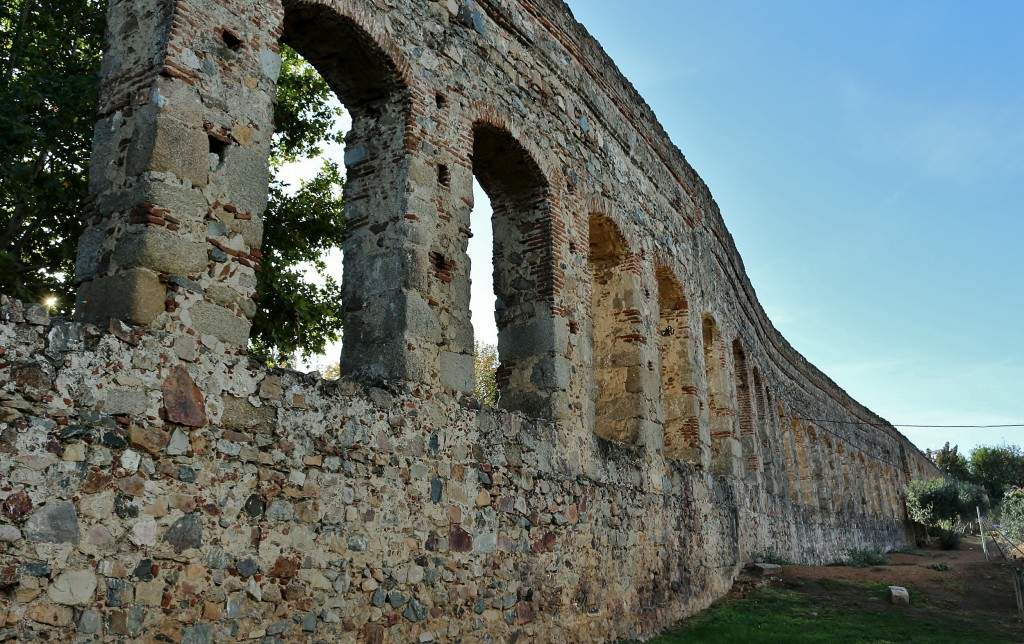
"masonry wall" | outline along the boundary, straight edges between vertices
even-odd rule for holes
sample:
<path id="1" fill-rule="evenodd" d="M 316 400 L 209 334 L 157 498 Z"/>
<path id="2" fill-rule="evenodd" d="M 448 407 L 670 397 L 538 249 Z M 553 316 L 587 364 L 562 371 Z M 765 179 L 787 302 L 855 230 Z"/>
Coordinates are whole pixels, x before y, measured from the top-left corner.
<path id="1" fill-rule="evenodd" d="M 642 100 L 562 3 L 551 0 L 464 2 L 363 1 L 258 3 L 239 0 L 113 1 L 91 181 L 77 268 L 77 321 L 50 320 L 42 308 L 0 298 L 1 627 L 14 630 L 92 638 L 107 635 L 194 642 L 253 637 L 373 641 L 596 641 L 651 634 L 725 594 L 742 564 L 768 551 L 799 561 L 828 563 L 852 547 L 893 548 L 908 543 L 903 488 L 908 479 L 934 471 L 924 457 L 889 424 L 854 401 L 785 342 L 761 310 L 710 192 L 667 138 Z M 315 63 L 354 117 L 346 148 L 345 334 L 341 382 L 269 369 L 244 355 L 260 256 L 273 96 L 282 38 Z M 472 399 L 472 331 L 468 313 L 471 180 L 475 174 L 492 199 L 502 410 L 487 409 Z"/>

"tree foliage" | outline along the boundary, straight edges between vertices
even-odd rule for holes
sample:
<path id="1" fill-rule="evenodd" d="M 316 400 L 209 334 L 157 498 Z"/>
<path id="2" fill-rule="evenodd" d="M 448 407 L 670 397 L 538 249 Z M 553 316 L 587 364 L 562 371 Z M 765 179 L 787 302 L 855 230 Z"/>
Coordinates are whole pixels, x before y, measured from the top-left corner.
<path id="1" fill-rule="evenodd" d="M 1014 485 L 1024 485 L 1024 453 L 1018 445 L 1003 445 L 1001 446 L 983 446 L 972 450 L 970 458 L 970 465 L 971 481 L 984 486 L 991 498 L 1000 499 Z"/>
<path id="2" fill-rule="evenodd" d="M 297 351 L 306 356 L 324 353 L 328 342 L 338 340 L 342 324 L 340 284 L 325 274 L 327 253 L 340 242 L 344 227 L 344 207 L 341 192 L 344 177 L 337 162 L 324 161 L 317 175 L 311 180 L 303 181 L 295 192 L 281 177 L 280 168 L 301 158 L 318 158 L 322 153 L 324 143 L 341 143 L 342 137 L 335 125 L 342 111 L 331 103 L 331 90 L 316 70 L 289 47 L 282 45 L 282 71 L 279 81 L 275 118 L 276 132 L 270 160 L 272 173 L 264 222 L 264 263 L 257 284 L 263 305 L 255 316 L 251 338 L 252 350 L 270 362 L 287 362 Z M 319 273 L 323 281 L 314 284 L 304 278 L 304 265 Z"/>
<path id="3" fill-rule="evenodd" d="M 57 313 L 68 314 L 73 300 L 71 283 L 78 231 L 78 214 L 87 192 L 87 174 L 98 89 L 106 7 L 105 0 L 9 0 L 0 5 L 0 165 L 0 291 L 30 301 L 40 301 L 50 293 L 58 295 Z M 301 272 L 303 262 L 322 274 L 326 250 L 340 241 L 344 224 L 340 191 L 342 170 L 336 164 L 325 163 L 316 177 L 291 190 L 280 178 L 281 167 L 302 157 L 319 157 L 327 142 L 340 142 L 341 136 L 333 126 L 341 111 L 330 103 L 331 91 L 315 69 L 287 47 L 282 47 L 283 60 L 275 116 L 277 131 L 271 162 L 273 176 L 265 218 L 264 271 L 257 277 L 262 306 L 254 322 L 252 348 L 259 356 L 276 361 L 286 360 L 298 350 L 308 355 L 321 352 L 341 332 L 340 289 L 336 282 L 308 283 Z"/>
<path id="4" fill-rule="evenodd" d="M 1016 545 L 1024 543 L 1024 487 L 1014 486 L 1007 491 L 1003 500 L 1000 505 L 1000 532 Z"/>
<path id="5" fill-rule="evenodd" d="M 1024 485 L 1024 451 L 1017 445 L 981 446 L 976 448 L 966 457 L 958 452 L 957 446 L 950 447 L 948 441 L 941 450 L 934 451 L 928 450 L 927 454 L 946 477 L 975 484 L 984 488 L 991 499 L 1001 499 L 1007 490 L 1016 485 Z"/>
<path id="6" fill-rule="evenodd" d="M 957 480 L 941 478 L 912 480 L 907 489 L 907 507 L 910 518 L 923 525 L 938 527 L 948 531 L 957 525 L 971 520 L 977 512 L 976 508 L 981 508 L 984 512 L 989 506 L 989 500 L 983 488 Z"/>
<path id="7" fill-rule="evenodd" d="M 969 464 L 967 458 L 958 452 L 958 447 L 954 445 L 950 448 L 950 443 L 946 442 L 942 448 L 934 452 L 928 449 L 928 455 L 947 478 L 950 478 L 962 481 L 971 481 L 970 475 Z"/>
<path id="8" fill-rule="evenodd" d="M 477 341 L 475 345 L 474 362 L 474 398 L 484 404 L 493 406 L 497 405 L 499 393 L 496 380 L 496 374 L 499 364 L 496 346 Z"/>
<path id="9" fill-rule="evenodd" d="M 105 2 L 98 0 L 7 0 L 0 9 L 0 149 L 0 275 L 0 290 L 23 299 L 38 301 L 48 294 L 58 294 L 59 310 L 66 313 L 71 302 L 70 283 L 77 242 L 76 232 L 81 200 L 87 194 L 87 171 L 98 90 L 98 81 L 105 16 Z"/>

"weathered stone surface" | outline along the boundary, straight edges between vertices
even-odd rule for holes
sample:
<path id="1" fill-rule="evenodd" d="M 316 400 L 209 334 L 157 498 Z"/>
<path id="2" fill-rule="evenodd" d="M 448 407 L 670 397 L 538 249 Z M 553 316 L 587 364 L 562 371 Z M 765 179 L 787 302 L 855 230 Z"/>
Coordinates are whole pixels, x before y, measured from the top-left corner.
<path id="1" fill-rule="evenodd" d="M 182 632 L 181 644 L 212 644 L 213 640 L 213 631 L 211 625 L 207 624 L 199 624 L 201 625 L 192 626 L 184 628 Z"/>
<path id="2" fill-rule="evenodd" d="M 72 609 L 65 606 L 58 606 L 45 602 L 37 602 L 28 606 L 25 612 L 25 618 L 38 623 L 61 627 L 65 627 L 71 624 L 74 615 Z"/>
<path id="3" fill-rule="evenodd" d="M 99 633 L 102 626 L 102 618 L 100 613 L 91 609 L 86 609 L 81 612 L 77 625 L 79 632 L 86 635 Z"/>
<path id="4" fill-rule="evenodd" d="M 170 437 L 168 433 L 157 428 L 144 428 L 133 424 L 129 427 L 128 436 L 129 443 L 133 446 L 142 449 L 151 454 L 157 454 L 163 451 L 168 445 L 170 441 Z"/>
<path id="5" fill-rule="evenodd" d="M 19 564 L 0 567 L 8 621 L 56 595 L 79 613 L 77 633 L 58 610 L 27 620 L 37 640 L 84 639 L 179 641 L 606 641 L 647 636 L 726 593 L 744 561 L 769 550 L 803 564 L 835 559 L 851 539 L 882 549 L 905 544 L 900 490 L 907 480 L 936 471 L 904 438 L 809 365 L 764 320 L 713 198 L 624 79 L 558 2 L 368 1 L 325 3 L 194 0 L 184 14 L 168 2 L 112 2 L 88 216 L 79 256 L 79 322 L 25 320 L 27 307 L 0 295 L 0 495 L 27 494 L 33 506 L 0 520 L 3 554 Z M 257 293 L 267 166 L 281 37 L 315 59 L 354 115 L 347 160 L 343 373 L 335 383 L 261 364 L 244 353 Z M 472 345 L 467 247 L 474 175 L 494 199 L 495 295 L 501 359 L 499 411 L 469 399 Z M 74 507 L 82 527 L 63 532 L 34 518 L 57 503 Z M 832 418 L 827 433 L 800 418 Z"/>
<path id="6" fill-rule="evenodd" d="M 473 538 L 469 533 L 456 526 L 452 528 L 449 537 L 450 546 L 453 551 L 458 552 L 470 552 L 473 548 Z"/>
<path id="7" fill-rule="evenodd" d="M 135 269 L 120 272 L 112 276 L 98 278 L 88 281 L 79 288 L 76 303 L 76 313 L 82 321 L 104 324 L 112 318 L 122 319 L 138 325 L 148 325 L 164 310 L 165 300 L 165 289 L 155 272 L 145 269 Z"/>
<path id="8" fill-rule="evenodd" d="M 2 509 L 4 516 L 13 521 L 19 521 L 29 514 L 33 508 L 33 504 L 28 494 L 24 492 L 18 492 L 7 497 L 2 504 Z"/>
<path id="9" fill-rule="evenodd" d="M 184 425 L 195 427 L 201 427 L 207 424 L 207 419 L 203 395 L 192 379 L 187 370 L 181 366 L 175 366 L 164 381 L 162 386 L 163 402 L 167 420 Z"/>
<path id="10" fill-rule="evenodd" d="M 206 267 L 207 259 L 207 245 L 202 241 L 191 241 L 171 233 L 147 228 L 133 230 L 127 233 L 120 239 L 113 256 L 113 260 L 118 266 L 126 268 L 143 267 L 161 273 L 182 276 L 198 273 Z"/>
<path id="11" fill-rule="evenodd" d="M 251 577 L 259 572 L 259 567 L 257 562 L 251 558 L 246 558 L 237 562 L 236 567 L 238 573 L 243 577 L 247 578 Z"/>
<path id="12" fill-rule="evenodd" d="M 906 588 L 898 586 L 888 586 L 888 598 L 890 603 L 896 605 L 910 605 L 910 600 L 909 593 Z"/>
<path id="13" fill-rule="evenodd" d="M 267 432 L 277 423 L 277 409 L 267 405 L 256 407 L 246 399 L 234 396 L 226 396 L 221 400 L 224 408 L 221 424 L 224 428 L 237 429 L 253 429 L 260 431 Z"/>
<path id="14" fill-rule="evenodd" d="M 12 372 L 12 377 L 16 386 L 21 389 L 48 390 L 52 381 L 49 375 L 41 365 L 37 364 L 32 364 L 15 368 Z"/>
<path id="15" fill-rule="evenodd" d="M 75 505 L 69 502 L 52 502 L 40 508 L 29 518 L 24 527 L 24 535 L 29 541 L 39 543 L 64 543 L 77 544 L 79 540 L 79 528 L 77 511 Z"/>
<path id="16" fill-rule="evenodd" d="M 426 619 L 429 610 L 418 601 L 414 599 L 409 601 L 405 609 L 402 614 L 404 618 L 412 622 L 418 622 Z"/>
<path id="17" fill-rule="evenodd" d="M 0 543 L 13 543 L 19 540 L 22 536 L 20 530 L 13 526 L 8 524 L 0 524 Z"/>
<path id="18" fill-rule="evenodd" d="M 227 344 L 235 346 L 243 346 L 247 343 L 251 322 L 244 316 L 239 316 L 231 310 L 213 303 L 202 301 L 194 305 L 190 311 L 194 327 L 200 334 L 213 336 Z"/>
<path id="19" fill-rule="evenodd" d="M 190 514 L 179 519 L 164 533 L 163 540 L 169 544 L 179 553 L 191 548 L 199 548 L 202 544 L 203 527 L 201 519 L 198 515 Z"/>
<path id="20" fill-rule="evenodd" d="M 106 593 L 105 602 L 107 606 L 114 607 L 121 607 L 131 603 L 134 599 L 134 586 L 129 582 L 119 579 L 106 579 Z"/>
<path id="21" fill-rule="evenodd" d="M 88 605 L 91 601 L 98 584 L 95 572 L 91 570 L 75 570 L 64 572 L 57 576 L 48 588 L 48 596 L 54 603 L 71 606 Z"/>

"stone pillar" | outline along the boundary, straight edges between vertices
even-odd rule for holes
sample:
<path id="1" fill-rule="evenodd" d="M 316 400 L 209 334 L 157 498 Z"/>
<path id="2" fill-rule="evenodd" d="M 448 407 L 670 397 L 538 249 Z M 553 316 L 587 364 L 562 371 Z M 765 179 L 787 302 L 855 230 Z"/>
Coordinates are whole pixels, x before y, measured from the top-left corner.
<path id="1" fill-rule="evenodd" d="M 711 469 L 714 474 L 741 479 L 743 470 L 742 454 L 739 441 L 736 394 L 730 375 L 734 367 L 731 363 L 730 355 L 718 326 L 710 315 L 704 315 L 702 322 L 702 328 L 706 379 L 712 452 L 711 457 Z"/>
<path id="2" fill-rule="evenodd" d="M 344 336 L 341 372 L 362 381 L 406 380 L 424 382 L 437 375 L 438 347 L 443 344 L 443 328 L 429 296 L 433 282 L 451 272 L 446 259 L 431 248 L 439 215 L 433 202 L 437 181 L 436 169 L 425 159 L 406 152 L 406 107 L 397 95 L 365 111 L 359 106 L 350 107 L 354 125 L 347 139 L 345 199 L 346 207 L 346 236 L 344 242 Z M 464 391 L 465 383 L 460 381 L 456 388 Z"/>
<path id="3" fill-rule="evenodd" d="M 744 480 L 749 485 L 760 485 L 762 481 L 762 470 L 761 447 L 758 435 L 758 420 L 751 390 L 752 373 L 746 357 L 746 353 L 739 338 L 735 338 L 732 343 L 735 395 L 740 432 L 739 437 L 743 462 Z"/>
<path id="4" fill-rule="evenodd" d="M 214 336 L 229 346 L 245 346 L 255 309 L 255 274 L 261 263 L 262 216 L 267 197 L 267 158 L 272 130 L 272 97 L 280 66 L 277 38 L 281 10 L 276 5 L 228 0 L 216 3 L 163 0 L 143 2 L 112 0 L 108 8 L 108 34 L 90 175 L 91 200 L 79 245 L 75 281 L 79 285 L 76 314 L 81 320 L 102 324 L 113 318 L 164 329 Z"/>

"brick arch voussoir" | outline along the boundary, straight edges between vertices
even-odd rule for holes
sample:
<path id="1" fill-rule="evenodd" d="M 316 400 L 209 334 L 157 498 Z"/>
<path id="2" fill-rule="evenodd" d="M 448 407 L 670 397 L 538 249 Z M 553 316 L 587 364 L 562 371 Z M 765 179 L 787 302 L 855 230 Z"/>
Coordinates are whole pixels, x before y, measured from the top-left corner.
<path id="1" fill-rule="evenodd" d="M 470 132 L 476 125 L 487 125 L 503 131 L 510 135 L 523 149 L 539 171 L 544 183 L 548 190 L 549 205 L 552 218 L 559 212 L 561 190 L 558 182 L 553 179 L 557 176 L 558 163 L 551 153 L 545 152 L 527 135 L 510 114 L 491 104 L 481 101 L 472 101 L 463 110 L 466 127 Z M 471 147 L 464 152 L 468 158 L 472 151 Z"/>
<path id="2" fill-rule="evenodd" d="M 402 86 L 411 89 L 416 86 L 414 69 L 408 62 L 402 51 L 390 36 L 380 12 L 371 10 L 365 2 L 358 2 L 351 0 L 276 0 L 276 5 L 280 8 L 282 19 L 280 30 L 283 29 L 283 18 L 286 10 L 285 5 L 322 7 L 340 17 L 347 19 L 364 32 L 389 60 L 393 65 L 397 79 Z"/>
<path id="3" fill-rule="evenodd" d="M 643 258 L 644 252 L 640 244 L 635 240 L 631 234 L 621 210 L 613 201 L 601 196 L 590 196 L 585 201 L 585 221 L 595 216 L 602 218 L 611 224 L 622 246 L 625 259 L 632 258 L 639 260 Z M 589 226 L 586 226 L 586 238 L 582 240 L 584 249 L 589 246 Z"/>

